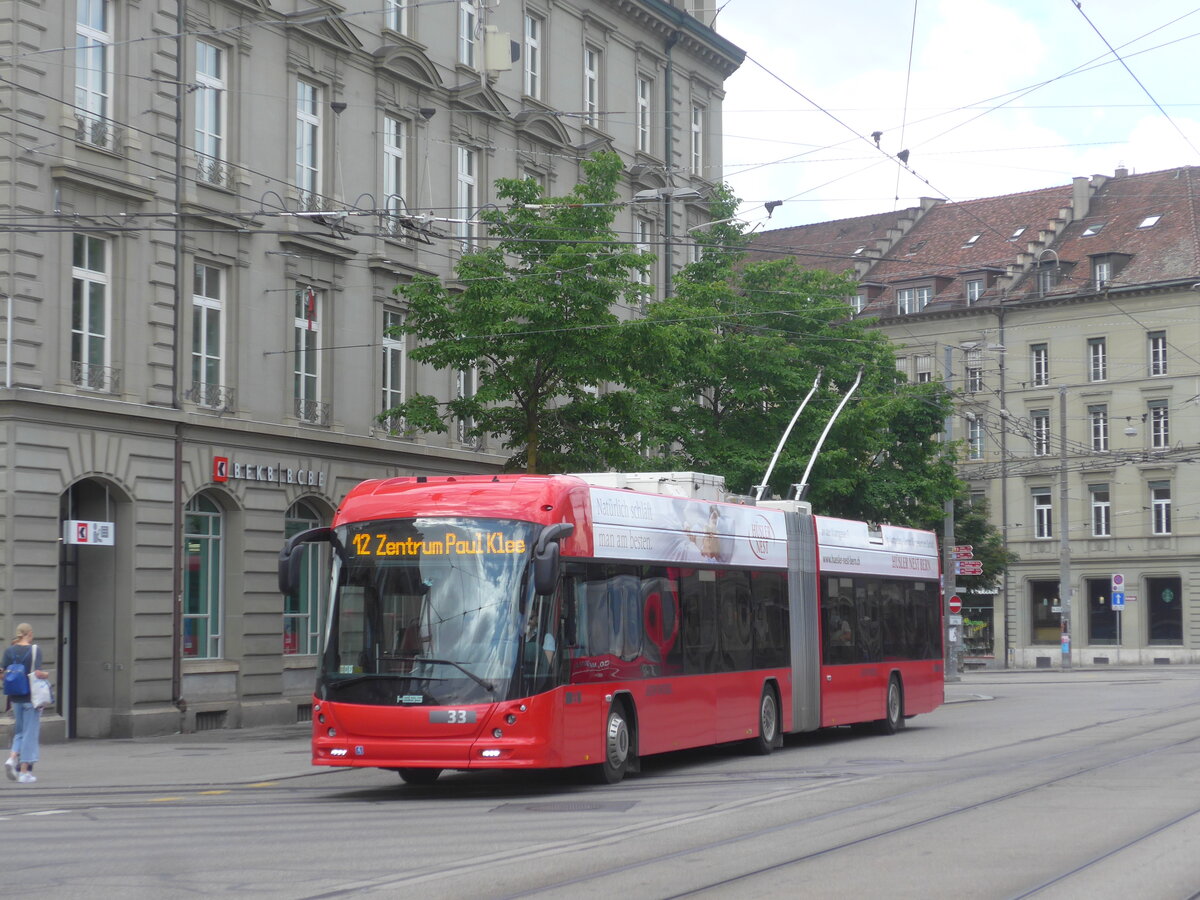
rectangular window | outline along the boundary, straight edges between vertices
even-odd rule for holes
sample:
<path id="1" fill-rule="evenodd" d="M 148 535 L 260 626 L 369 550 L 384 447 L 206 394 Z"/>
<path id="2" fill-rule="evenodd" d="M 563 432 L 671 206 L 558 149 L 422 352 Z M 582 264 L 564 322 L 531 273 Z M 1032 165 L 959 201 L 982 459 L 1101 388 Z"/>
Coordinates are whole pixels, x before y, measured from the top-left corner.
<path id="1" fill-rule="evenodd" d="M 223 301 L 224 293 L 224 272 L 220 267 L 196 262 L 193 271 L 192 328 L 192 395 L 198 405 L 209 408 L 225 408 L 223 367 L 224 319 Z"/>
<path id="2" fill-rule="evenodd" d="M 1153 400 L 1148 405 L 1148 409 L 1151 443 L 1151 449 L 1168 449 L 1170 445 L 1170 433 L 1169 408 L 1166 400 Z"/>
<path id="3" fill-rule="evenodd" d="M 1087 604 L 1087 635 L 1088 643 L 1095 646 L 1116 645 L 1117 639 L 1118 616 L 1123 615 L 1112 608 L 1111 601 L 1111 581 L 1107 578 L 1086 578 L 1085 585 Z"/>
<path id="4" fill-rule="evenodd" d="M 91 235 L 75 234 L 73 238 L 71 366 L 74 385 L 92 390 L 109 391 L 113 389 L 110 361 L 110 298 L 109 243 L 103 239 Z"/>
<path id="5" fill-rule="evenodd" d="M 114 39 L 111 29 L 111 0 L 76 0 L 75 107 L 78 139 L 101 147 L 113 148 L 113 137 L 111 124 L 112 68 L 112 47 Z"/>
<path id="6" fill-rule="evenodd" d="M 915 375 L 917 383 L 927 383 L 933 381 L 933 357 L 929 355 L 914 356 Z"/>
<path id="7" fill-rule="evenodd" d="M 383 159 L 384 164 L 383 181 L 385 208 L 390 215 L 404 215 L 408 212 L 407 201 L 406 156 L 408 123 L 404 119 L 392 116 L 384 116 Z"/>
<path id="8" fill-rule="evenodd" d="M 981 350 L 971 350 L 966 353 L 965 384 L 967 392 L 974 393 L 984 390 L 983 371 L 983 356 Z"/>
<path id="9" fill-rule="evenodd" d="M 296 417 L 302 421 L 323 424 L 324 412 L 320 399 L 321 297 L 313 287 L 305 287 L 296 291 L 293 328 L 294 334 L 293 352 L 294 358 L 294 395 Z"/>
<path id="10" fill-rule="evenodd" d="M 650 79 L 640 76 L 637 80 L 636 113 L 636 149 L 642 152 L 651 152 L 652 126 L 652 110 L 651 103 L 653 84 Z"/>
<path id="11" fill-rule="evenodd" d="M 1112 268 L 1111 263 L 1107 260 L 1094 260 L 1092 269 L 1094 286 L 1098 289 L 1104 288 L 1110 282 Z"/>
<path id="12" fill-rule="evenodd" d="M 406 380 L 405 376 L 406 362 L 406 351 L 405 336 L 397 331 L 403 322 L 403 314 L 397 311 L 384 311 L 382 340 L 382 384 L 381 412 L 385 412 L 396 407 L 405 400 Z"/>
<path id="13" fill-rule="evenodd" d="M 1095 452 L 1104 452 L 1109 450 L 1109 425 L 1107 404 L 1089 405 L 1088 414 L 1091 448 Z"/>
<path id="14" fill-rule="evenodd" d="M 1030 349 L 1031 355 L 1031 366 L 1030 381 L 1033 386 L 1047 386 L 1049 382 L 1048 344 L 1043 343 L 1031 345 Z"/>
<path id="15" fill-rule="evenodd" d="M 897 314 L 908 314 L 918 312 L 928 304 L 931 294 L 931 288 L 927 287 L 897 289 Z"/>
<path id="16" fill-rule="evenodd" d="M 1094 484 L 1088 486 L 1091 511 L 1091 533 L 1093 537 L 1111 537 L 1111 505 L 1109 485 L 1105 484 Z"/>
<path id="17" fill-rule="evenodd" d="M 984 290 L 984 281 L 980 279 L 975 279 L 966 281 L 966 299 L 969 304 L 975 303 L 982 297 Z"/>
<path id="18" fill-rule="evenodd" d="M 199 179 L 211 183 L 224 184 L 227 180 L 223 162 L 225 158 L 225 109 L 226 87 L 223 70 L 224 56 L 223 49 L 199 40 L 196 45 L 196 83 L 198 87 L 195 92 L 195 149 L 197 156 L 197 175 Z"/>
<path id="19" fill-rule="evenodd" d="M 856 294 L 851 300 L 851 305 L 854 313 L 857 314 L 862 312 L 866 308 L 867 302 L 866 296 L 862 294 Z"/>
<path id="20" fill-rule="evenodd" d="M 1048 456 L 1050 452 L 1050 412 L 1046 409 L 1030 411 L 1031 423 L 1031 443 L 1034 456 Z"/>
<path id="21" fill-rule="evenodd" d="M 296 115 L 295 170 L 296 186 L 300 195 L 301 208 L 308 210 L 319 208 L 321 181 L 321 88 L 299 79 L 296 83 L 297 97 Z"/>
<path id="22" fill-rule="evenodd" d="M 1045 294 L 1054 288 L 1058 281 L 1059 270 L 1057 265 L 1046 265 L 1037 270 L 1037 289 L 1040 294 Z"/>
<path id="23" fill-rule="evenodd" d="M 1035 488 L 1032 492 L 1032 496 L 1034 519 L 1034 537 L 1038 539 L 1049 539 L 1053 537 L 1053 524 L 1051 494 L 1049 488 Z"/>
<path id="24" fill-rule="evenodd" d="M 1168 374 L 1167 351 L 1167 339 L 1164 331 L 1148 332 L 1149 376 L 1160 376 Z"/>
<path id="25" fill-rule="evenodd" d="M 1152 520 L 1152 535 L 1171 535 L 1171 490 L 1169 482 L 1162 481 L 1160 482 L 1150 482 L 1148 486 L 1150 492 Z"/>
<path id="26" fill-rule="evenodd" d="M 411 0 L 386 0 L 385 17 L 385 23 L 387 28 L 405 35 L 409 34 L 409 8 Z"/>
<path id="27" fill-rule="evenodd" d="M 978 460 L 983 458 L 984 442 L 984 433 L 982 421 L 977 415 L 969 414 L 966 421 L 968 459 Z"/>
<path id="28" fill-rule="evenodd" d="M 600 94 L 600 77 L 601 53 L 598 49 L 588 46 L 584 48 L 583 64 L 583 110 L 586 123 L 594 128 L 599 128 Z"/>
<path id="29" fill-rule="evenodd" d="M 690 149 L 691 171 L 695 176 L 704 177 L 705 173 L 705 125 L 706 111 L 704 107 L 693 103 L 691 114 Z"/>
<path id="30" fill-rule="evenodd" d="M 1106 338 L 1094 338 L 1088 340 L 1088 367 L 1089 381 L 1103 381 L 1107 379 L 1107 363 Z"/>
<path id="31" fill-rule="evenodd" d="M 538 16 L 526 14 L 524 18 L 525 36 L 524 81 L 524 93 L 531 98 L 540 99 L 542 95 L 542 62 L 541 45 L 543 29 L 543 20 Z"/>
<path id="32" fill-rule="evenodd" d="M 634 236 L 636 248 L 641 254 L 648 254 L 652 252 L 653 223 L 649 219 L 639 216 L 634 217 Z M 648 271 L 636 273 L 635 277 L 638 282 L 644 285 L 650 285 L 652 281 L 652 273 Z"/>
<path id="33" fill-rule="evenodd" d="M 456 169 L 456 208 L 453 216 L 459 220 L 457 224 L 457 235 L 464 251 L 473 247 L 477 232 L 474 217 L 478 204 L 478 151 L 461 145 L 456 147 L 457 164 Z"/>
<path id="34" fill-rule="evenodd" d="M 458 63 L 470 67 L 475 68 L 476 52 L 476 39 L 477 16 L 475 6 L 472 0 L 460 0 L 458 7 Z"/>

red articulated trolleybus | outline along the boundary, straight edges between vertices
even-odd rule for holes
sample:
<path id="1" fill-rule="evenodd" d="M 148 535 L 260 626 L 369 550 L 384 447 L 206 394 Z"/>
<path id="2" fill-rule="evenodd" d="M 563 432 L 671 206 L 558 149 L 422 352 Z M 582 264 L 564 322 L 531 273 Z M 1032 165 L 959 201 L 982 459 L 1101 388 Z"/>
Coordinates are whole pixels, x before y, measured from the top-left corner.
<path id="1" fill-rule="evenodd" d="M 364 482 L 347 495 L 331 525 L 291 537 L 280 555 L 280 590 L 291 594 L 299 587 L 305 545 L 323 540 L 332 544 L 332 586 L 327 638 L 313 701 L 313 764 L 391 768 L 409 783 L 430 783 L 444 770 L 586 767 L 599 781 L 616 782 L 648 755 L 736 740 L 765 755 L 782 744 L 782 734 L 868 721 L 887 734 L 943 702 L 942 605 L 937 539 L 930 532 L 815 516 L 798 501 L 726 502 L 722 479 L 693 473 L 405 477 Z"/>

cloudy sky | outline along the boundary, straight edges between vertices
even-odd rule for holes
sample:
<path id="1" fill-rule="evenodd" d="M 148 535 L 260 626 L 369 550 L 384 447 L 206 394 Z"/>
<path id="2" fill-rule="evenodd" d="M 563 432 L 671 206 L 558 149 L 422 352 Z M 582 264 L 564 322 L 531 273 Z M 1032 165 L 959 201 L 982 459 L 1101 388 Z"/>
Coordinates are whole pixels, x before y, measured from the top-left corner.
<path id="1" fill-rule="evenodd" d="M 923 196 L 963 200 L 1065 184 L 1075 175 L 1111 174 L 1119 165 L 1137 173 L 1200 163 L 1200 66 L 1200 0 L 956 0 L 718 0 L 717 30 L 748 52 L 742 68 L 728 80 L 723 121 L 725 178 L 745 201 L 742 215 L 752 224 L 763 217 L 762 201 L 785 200 L 765 227 L 780 227 L 849 217 L 914 205 Z M 894 158 L 908 149 L 908 170 Z M 881 131 L 878 148 L 870 135 Z"/>

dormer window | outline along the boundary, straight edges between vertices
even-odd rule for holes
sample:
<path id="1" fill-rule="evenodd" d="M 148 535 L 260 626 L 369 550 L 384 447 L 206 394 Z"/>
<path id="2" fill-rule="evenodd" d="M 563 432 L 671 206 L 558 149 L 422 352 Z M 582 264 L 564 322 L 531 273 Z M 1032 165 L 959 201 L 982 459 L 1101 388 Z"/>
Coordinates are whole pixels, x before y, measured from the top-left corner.
<path id="1" fill-rule="evenodd" d="M 1112 264 L 1108 259 L 1102 258 L 1093 260 L 1093 281 L 1096 288 L 1102 288 L 1107 286 L 1112 276 Z"/>
<path id="2" fill-rule="evenodd" d="M 919 312 L 927 305 L 931 297 L 931 288 L 927 286 L 912 288 L 905 288 L 896 290 L 897 306 L 897 313 L 901 315 Z"/>
<path id="3" fill-rule="evenodd" d="M 922 240 L 917 242 L 911 247 L 908 250 L 906 255 L 913 256 L 922 250 L 926 243 L 926 241 Z"/>
<path id="4" fill-rule="evenodd" d="M 1027 226 L 1017 226 L 1014 230 L 1008 239 L 1010 241 L 1015 241 L 1027 230 Z"/>
<path id="5" fill-rule="evenodd" d="M 980 239 L 981 235 L 980 233 L 976 233 L 967 239 L 962 246 L 963 248 L 967 248 L 972 246 Z"/>
<path id="6" fill-rule="evenodd" d="M 1086 237 L 1093 236 L 1101 232 L 1106 223 L 1104 222 L 1093 222 L 1086 226 L 1081 235 L 1081 237 Z"/>
<path id="7" fill-rule="evenodd" d="M 1145 217 L 1138 225 L 1138 229 L 1144 229 L 1152 227 L 1157 224 L 1161 218 L 1161 214 L 1154 214 Z"/>
<path id="8" fill-rule="evenodd" d="M 983 279 L 971 279 L 966 281 L 965 286 L 966 301 L 970 304 L 977 302 L 982 296 L 984 292 L 985 286 Z"/>

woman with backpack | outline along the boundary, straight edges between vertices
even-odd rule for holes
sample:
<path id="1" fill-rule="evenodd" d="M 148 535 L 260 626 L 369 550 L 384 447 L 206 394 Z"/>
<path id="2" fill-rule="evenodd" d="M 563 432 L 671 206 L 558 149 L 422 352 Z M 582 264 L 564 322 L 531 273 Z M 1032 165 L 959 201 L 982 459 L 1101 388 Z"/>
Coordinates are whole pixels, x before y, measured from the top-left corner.
<path id="1" fill-rule="evenodd" d="M 27 684 L 24 693 L 12 693 L 7 695 L 14 713 L 14 724 L 10 756 L 4 763 L 5 773 L 8 779 L 22 783 L 35 783 L 36 779 L 32 770 L 39 757 L 40 717 L 42 711 L 33 705 Z M 41 669 L 42 657 L 40 650 L 34 643 L 33 627 L 27 623 L 21 623 L 16 628 L 15 637 L 0 659 L 0 671 L 7 673 L 10 666 L 23 665 L 27 675 L 35 675 L 40 678 L 47 678 L 47 673 Z"/>

